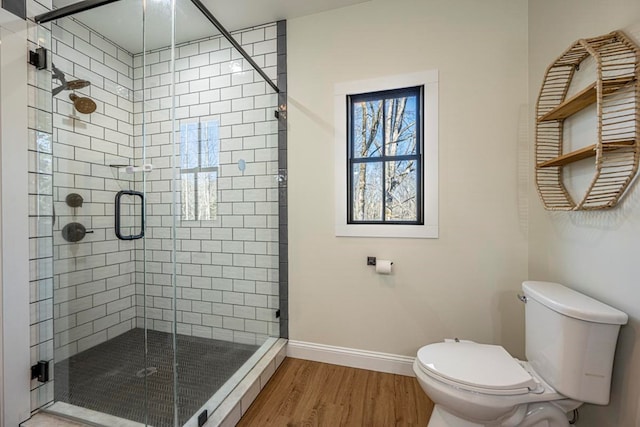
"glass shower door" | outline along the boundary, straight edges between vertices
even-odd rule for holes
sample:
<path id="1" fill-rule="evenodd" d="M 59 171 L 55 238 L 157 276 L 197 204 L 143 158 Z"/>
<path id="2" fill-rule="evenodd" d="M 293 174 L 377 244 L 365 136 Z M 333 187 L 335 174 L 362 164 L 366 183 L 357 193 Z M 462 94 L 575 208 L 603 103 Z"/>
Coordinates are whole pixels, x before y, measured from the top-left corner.
<path id="1" fill-rule="evenodd" d="M 175 210 L 176 260 L 176 326 L 177 390 L 179 425 L 198 427 L 198 417 L 210 415 L 247 374 L 279 334 L 278 259 L 278 145 L 277 94 L 233 44 L 214 28 L 193 0 L 176 0 L 176 30 L 174 156 L 174 174 L 179 208 Z M 277 60 L 276 23 L 232 32 L 233 37 L 275 81 Z M 160 57 L 169 58 L 169 50 L 160 50 Z M 209 29 L 201 33 L 194 33 L 193 28 Z"/>
<path id="2" fill-rule="evenodd" d="M 156 105 L 149 102 L 152 84 L 160 79 L 157 67 L 152 67 L 155 46 L 147 49 L 147 28 L 155 29 L 153 43 L 172 44 L 172 10 L 162 3 L 125 0 L 52 22 L 53 104 L 53 178 L 56 219 L 54 226 L 54 404 L 51 410 L 66 413 L 82 410 L 83 417 L 105 425 L 117 423 L 103 417 L 117 417 L 156 427 L 175 426 L 174 321 L 173 271 L 163 263 L 173 264 L 172 226 L 156 228 L 148 235 L 149 226 L 163 225 L 171 215 L 172 197 L 158 197 L 162 191 L 171 194 L 171 180 L 156 183 L 152 159 L 157 151 L 160 131 L 166 132 L 168 117 L 158 115 Z M 106 16 L 129 19 L 130 44 L 124 47 L 104 37 L 98 30 Z M 163 74 L 162 81 L 169 99 L 170 85 Z"/>
<path id="3" fill-rule="evenodd" d="M 181 426 L 177 416 L 176 361 L 175 215 L 177 203 L 175 192 L 175 147 L 174 139 L 175 95 L 174 74 L 175 53 L 174 19 L 175 13 L 173 0 L 145 1 L 143 20 L 143 44 L 139 52 L 133 55 L 135 96 L 137 110 L 134 116 L 134 127 L 136 154 L 142 168 L 146 169 L 141 184 L 145 199 L 145 237 L 137 245 L 137 264 L 139 307 L 139 326 L 143 328 L 145 336 L 145 365 L 148 372 L 146 382 L 147 424 L 157 427 Z"/>
<path id="4" fill-rule="evenodd" d="M 88 419 L 100 425 L 118 425 L 116 421 L 104 421 L 104 414 L 156 427 L 195 426 L 205 410 L 209 416 L 279 336 L 279 192 L 277 95 L 263 78 L 264 71 L 275 81 L 278 59 L 276 23 L 262 25 L 235 32 L 234 37 L 252 57 L 248 59 L 214 27 L 195 0 L 121 0 L 52 22 L 53 46 L 54 199 L 58 218 L 54 227 L 55 281 L 55 410 L 66 405 L 90 410 Z M 255 64 L 264 68 L 263 76 L 253 68 Z"/>

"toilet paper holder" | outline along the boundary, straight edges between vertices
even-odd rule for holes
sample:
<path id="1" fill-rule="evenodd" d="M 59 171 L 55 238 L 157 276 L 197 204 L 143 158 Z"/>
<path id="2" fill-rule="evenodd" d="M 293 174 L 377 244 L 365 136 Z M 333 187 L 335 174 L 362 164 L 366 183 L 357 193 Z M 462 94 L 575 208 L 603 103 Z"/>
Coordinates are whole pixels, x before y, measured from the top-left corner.
<path id="1" fill-rule="evenodd" d="M 376 257 L 367 256 L 367 265 L 370 266 L 376 266 Z M 393 265 L 393 262 L 391 262 L 391 265 Z"/>

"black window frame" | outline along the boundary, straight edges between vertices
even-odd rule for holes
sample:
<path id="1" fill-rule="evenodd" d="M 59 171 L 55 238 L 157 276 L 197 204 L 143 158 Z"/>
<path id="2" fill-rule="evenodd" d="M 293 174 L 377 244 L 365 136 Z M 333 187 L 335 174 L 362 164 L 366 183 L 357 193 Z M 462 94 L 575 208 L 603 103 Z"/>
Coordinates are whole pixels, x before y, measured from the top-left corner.
<path id="1" fill-rule="evenodd" d="M 358 225 L 424 225 L 423 191 L 424 187 L 424 143 L 423 139 L 424 131 L 424 97 L 425 89 L 424 85 L 356 94 L 346 95 L 347 111 L 347 160 L 346 164 L 347 172 L 347 224 Z M 353 109 L 355 103 L 365 101 L 382 100 L 406 97 L 417 96 L 416 109 L 416 153 L 411 155 L 385 156 L 386 145 L 384 127 L 382 132 L 383 142 L 383 152 L 381 156 L 356 158 L 354 154 L 354 146 Z M 386 197 L 385 166 L 388 161 L 416 160 L 416 221 L 385 220 Z M 380 163 L 382 167 L 382 220 L 353 220 L 353 166 L 360 163 Z M 383 103 L 383 127 L 386 122 L 386 110 Z"/>

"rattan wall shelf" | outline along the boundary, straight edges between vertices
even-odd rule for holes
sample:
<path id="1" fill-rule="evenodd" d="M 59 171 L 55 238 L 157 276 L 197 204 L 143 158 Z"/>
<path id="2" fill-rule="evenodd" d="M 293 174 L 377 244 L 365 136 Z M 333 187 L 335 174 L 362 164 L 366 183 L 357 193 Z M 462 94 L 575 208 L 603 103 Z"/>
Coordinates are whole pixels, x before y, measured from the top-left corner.
<path id="1" fill-rule="evenodd" d="M 590 210 L 611 208 L 616 205 L 633 179 L 638 169 L 640 153 L 640 82 L 640 52 L 637 45 L 619 30 L 599 37 L 578 40 L 547 68 L 536 107 L 536 185 L 546 210 Z M 568 153 L 563 152 L 564 119 L 596 103 L 597 125 L 597 139 L 596 143 Z M 582 199 L 576 204 L 564 186 L 562 169 L 565 165 L 595 156 L 595 175 Z M 596 82 L 567 99 L 567 94 L 576 70 L 584 60 L 591 56 L 596 64 Z"/>

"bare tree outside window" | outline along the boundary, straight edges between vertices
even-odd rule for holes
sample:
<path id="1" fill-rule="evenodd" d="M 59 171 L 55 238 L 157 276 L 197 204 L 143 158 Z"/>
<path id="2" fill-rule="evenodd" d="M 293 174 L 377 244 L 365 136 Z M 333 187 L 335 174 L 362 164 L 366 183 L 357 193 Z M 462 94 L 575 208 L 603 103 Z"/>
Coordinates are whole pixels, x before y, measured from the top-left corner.
<path id="1" fill-rule="evenodd" d="M 422 87 L 411 88 L 349 96 L 349 139 L 348 150 L 350 223 L 397 223 L 418 224 L 422 223 L 421 201 L 421 173 L 422 167 L 421 144 L 421 123 Z"/>
<path id="2" fill-rule="evenodd" d="M 219 161 L 219 125 L 217 121 L 182 124 L 180 128 L 181 206 L 183 220 L 212 220 L 216 218 L 217 212 L 217 181 Z"/>

